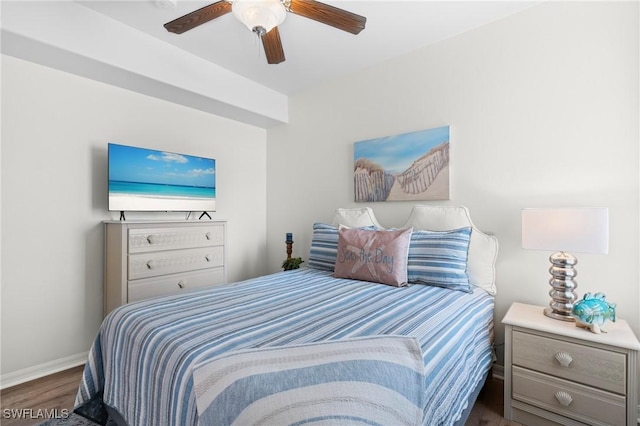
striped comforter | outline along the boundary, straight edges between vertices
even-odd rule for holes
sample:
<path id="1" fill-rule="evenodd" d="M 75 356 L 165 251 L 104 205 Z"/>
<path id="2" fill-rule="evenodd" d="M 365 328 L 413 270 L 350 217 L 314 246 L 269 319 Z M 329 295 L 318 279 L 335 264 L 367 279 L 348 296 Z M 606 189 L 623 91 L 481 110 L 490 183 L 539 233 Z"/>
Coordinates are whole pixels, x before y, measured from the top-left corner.
<path id="1" fill-rule="evenodd" d="M 492 364 L 493 298 L 481 289 L 475 289 L 471 294 L 423 285 L 412 285 L 400 288 L 366 282 L 332 278 L 331 273 L 310 269 L 299 269 L 186 294 L 129 304 L 116 309 L 105 319 L 91 349 L 76 400 L 78 406 L 101 393 L 104 403 L 119 412 L 129 425 L 196 425 L 198 417 L 193 374 L 196 366 L 230 351 L 357 338 L 363 336 L 392 335 L 416 337 L 421 347 L 425 370 L 423 420 L 426 425 L 450 425 L 457 421 L 466 407 L 468 397 Z"/>
<path id="2" fill-rule="evenodd" d="M 373 336 L 303 344 L 232 351 L 196 366 L 193 373 L 199 420 L 200 425 L 244 425 L 261 426 L 315 423 L 332 424 L 356 424 L 414 426 L 422 423 L 424 400 L 424 368 L 421 348 L 416 338 L 405 336 Z"/>

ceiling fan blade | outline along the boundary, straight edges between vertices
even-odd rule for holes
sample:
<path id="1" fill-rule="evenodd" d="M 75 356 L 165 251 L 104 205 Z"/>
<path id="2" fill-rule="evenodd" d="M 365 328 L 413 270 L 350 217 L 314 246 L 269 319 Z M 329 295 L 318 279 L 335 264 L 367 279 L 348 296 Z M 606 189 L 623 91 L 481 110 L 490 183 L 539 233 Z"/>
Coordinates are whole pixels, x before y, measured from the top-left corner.
<path id="1" fill-rule="evenodd" d="M 231 12 L 232 6 L 227 0 L 222 0 L 199 9 L 190 13 L 165 24 L 164 27 L 170 32 L 181 34 L 202 24 Z"/>
<path id="2" fill-rule="evenodd" d="M 267 60 L 268 64 L 277 64 L 285 61 L 285 57 L 279 33 L 278 27 L 275 27 L 265 34 L 261 36 L 263 45 Z"/>
<path id="3" fill-rule="evenodd" d="M 314 0 L 291 0 L 290 3 L 289 11 L 295 14 L 309 18 L 317 21 L 354 34 L 357 34 L 365 28 L 366 21 L 366 17 L 361 16 Z"/>

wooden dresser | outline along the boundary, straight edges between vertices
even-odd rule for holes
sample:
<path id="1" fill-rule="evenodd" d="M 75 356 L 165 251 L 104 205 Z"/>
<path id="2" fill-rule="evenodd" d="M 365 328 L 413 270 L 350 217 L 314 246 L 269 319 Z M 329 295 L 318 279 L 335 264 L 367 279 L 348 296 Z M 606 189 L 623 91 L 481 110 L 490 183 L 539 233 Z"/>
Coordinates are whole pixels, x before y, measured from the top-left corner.
<path id="1" fill-rule="evenodd" d="M 116 307 L 123 304 L 158 296 L 173 294 L 195 288 L 218 284 L 226 282 L 225 249 L 226 221 L 105 221 L 105 245 L 104 316 Z"/>
<path id="2" fill-rule="evenodd" d="M 505 363 L 504 418 L 532 426 L 557 424 L 570 425 L 637 425 L 637 356 L 640 344 L 627 323 L 623 320 L 606 323 L 604 328 L 608 333 L 596 334 L 575 326 L 574 322 L 566 322 L 549 318 L 543 315 L 543 307 L 514 303 L 503 320 L 505 327 Z"/>

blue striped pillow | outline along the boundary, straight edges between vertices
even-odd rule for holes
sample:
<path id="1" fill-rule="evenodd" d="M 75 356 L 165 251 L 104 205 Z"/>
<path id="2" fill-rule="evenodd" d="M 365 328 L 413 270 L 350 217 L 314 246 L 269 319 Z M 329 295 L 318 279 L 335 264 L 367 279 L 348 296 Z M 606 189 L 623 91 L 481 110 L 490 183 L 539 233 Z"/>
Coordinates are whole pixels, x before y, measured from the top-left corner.
<path id="1" fill-rule="evenodd" d="M 335 226 L 323 223 L 315 223 L 313 226 L 313 232 L 310 250 L 308 258 L 307 267 L 310 268 L 334 272 L 337 255 L 338 242 L 339 236 L 339 228 Z M 357 229 L 375 230 L 380 229 L 375 226 L 364 226 Z"/>
<path id="2" fill-rule="evenodd" d="M 423 284 L 448 288 L 469 293 L 472 292 L 467 273 L 467 263 L 468 251 L 471 233 L 471 226 L 448 231 L 416 231 L 412 233 L 408 256 L 407 275 L 409 283 Z"/>
<path id="3" fill-rule="evenodd" d="M 334 271 L 337 256 L 338 238 L 338 228 L 334 226 L 322 223 L 315 223 L 313 226 L 313 232 L 310 250 L 308 258 L 307 267 L 315 269 L 330 271 Z"/>

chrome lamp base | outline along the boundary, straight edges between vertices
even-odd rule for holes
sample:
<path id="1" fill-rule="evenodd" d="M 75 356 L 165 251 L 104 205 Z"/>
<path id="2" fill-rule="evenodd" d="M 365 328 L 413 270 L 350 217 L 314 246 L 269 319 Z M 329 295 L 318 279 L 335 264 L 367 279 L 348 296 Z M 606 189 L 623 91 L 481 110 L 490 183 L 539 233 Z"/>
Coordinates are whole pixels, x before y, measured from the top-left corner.
<path id="1" fill-rule="evenodd" d="M 570 321 L 575 321 L 572 312 L 574 303 L 578 300 L 575 291 L 577 287 L 577 283 L 574 279 L 578 272 L 573 268 L 577 263 L 577 259 L 569 253 L 563 252 L 558 252 L 551 255 L 549 259 L 552 265 L 548 270 L 552 276 L 549 282 L 552 288 L 549 293 L 552 299 L 549 304 L 549 307 L 544 309 L 544 314 L 549 317 L 557 320 Z"/>

